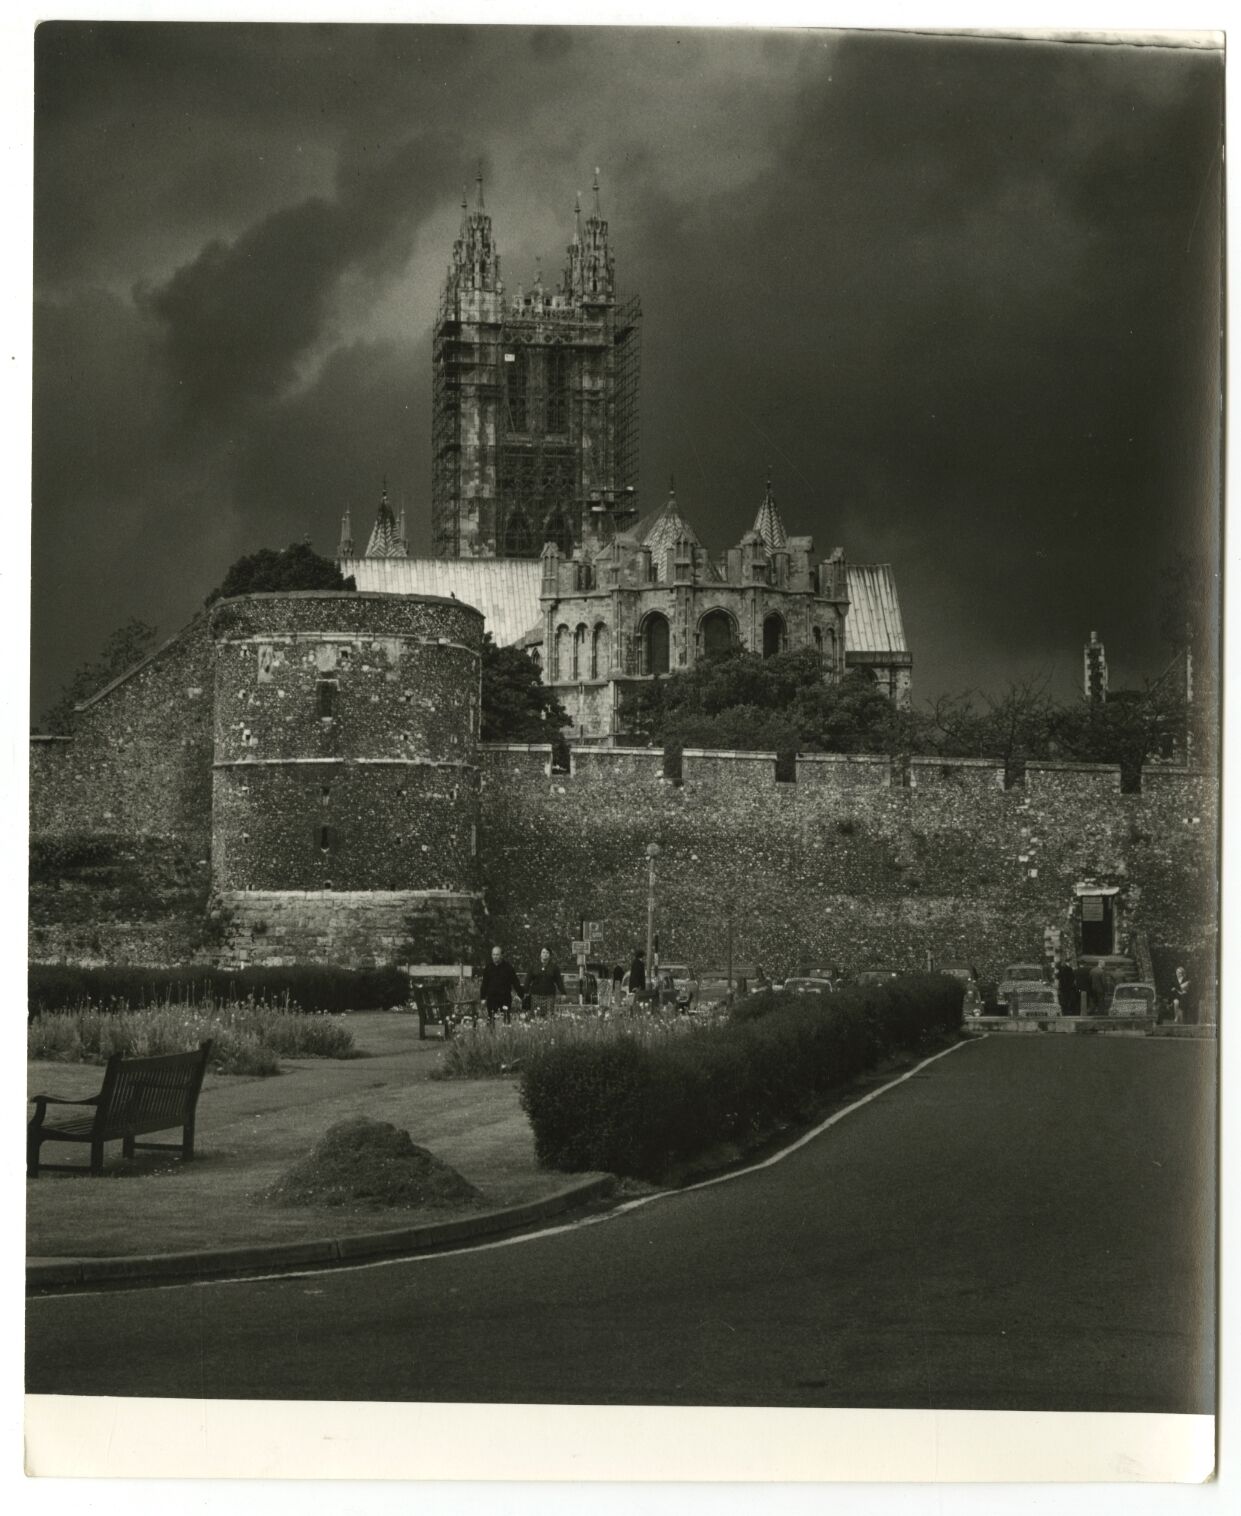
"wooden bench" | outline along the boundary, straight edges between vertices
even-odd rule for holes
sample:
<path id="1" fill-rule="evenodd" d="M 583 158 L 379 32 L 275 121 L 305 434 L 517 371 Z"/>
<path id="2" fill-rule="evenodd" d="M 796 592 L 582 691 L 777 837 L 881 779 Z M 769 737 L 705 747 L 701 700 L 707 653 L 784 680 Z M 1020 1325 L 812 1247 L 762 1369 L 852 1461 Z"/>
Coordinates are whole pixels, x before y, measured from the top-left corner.
<path id="1" fill-rule="evenodd" d="M 440 1025 L 443 1039 L 451 1038 L 453 1029 L 453 1006 L 446 986 L 442 984 L 417 984 L 411 991 L 418 1014 L 420 1040 L 425 1040 L 427 1025 Z"/>
<path id="2" fill-rule="evenodd" d="M 116 1053 L 107 1061 L 102 1088 L 97 1095 L 74 1101 L 46 1094 L 33 1097 L 35 1112 L 28 1125 L 27 1152 L 27 1177 L 37 1177 L 40 1169 L 40 1148 L 45 1141 L 90 1144 L 89 1172 L 95 1176 L 102 1172 L 105 1142 L 121 1140 L 125 1158 L 132 1157 L 137 1148 L 179 1150 L 184 1161 L 192 1160 L 196 1106 L 212 1045 L 206 1040 L 196 1052 L 134 1059 Z M 50 1125 L 45 1121 L 48 1104 L 95 1107 L 93 1114 L 67 1118 Z M 182 1127 L 181 1144 L 136 1142 L 137 1136 Z M 71 1172 L 87 1172 L 84 1165 L 42 1165 L 46 1167 Z"/>

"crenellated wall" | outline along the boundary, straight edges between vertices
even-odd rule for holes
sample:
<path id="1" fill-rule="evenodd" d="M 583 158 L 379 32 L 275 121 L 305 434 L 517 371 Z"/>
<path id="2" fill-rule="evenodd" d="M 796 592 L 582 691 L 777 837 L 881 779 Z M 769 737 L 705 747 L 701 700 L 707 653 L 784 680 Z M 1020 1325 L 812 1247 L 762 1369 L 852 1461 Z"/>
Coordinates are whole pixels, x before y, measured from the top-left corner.
<path id="1" fill-rule="evenodd" d="M 1045 927 L 1068 928 L 1077 882 L 1122 883 L 1128 908 L 1126 926 L 1182 948 L 1207 945 L 1215 914 L 1213 780 L 1184 770 L 1147 769 L 1141 794 L 1121 794 L 1119 770 L 1111 766 L 1030 763 L 1024 783 L 1005 790 L 1003 765 L 986 760 L 912 760 L 906 769 L 872 755 L 808 755 L 797 759 L 793 782 L 776 780 L 776 754 L 684 752 L 679 779 L 665 776 L 663 754 L 651 749 L 576 749 L 569 774 L 552 773 L 549 748 L 483 748 L 479 856 L 494 936 L 522 957 L 546 940 L 563 953 L 580 917 L 607 923 L 603 956 L 621 962 L 645 936 L 647 843 L 659 843 L 657 924 L 664 958 L 720 967 L 732 959 L 788 973 L 800 962 L 828 961 L 848 970 L 879 963 L 910 966 L 965 958 L 987 976 L 1014 958 L 1041 953 Z"/>

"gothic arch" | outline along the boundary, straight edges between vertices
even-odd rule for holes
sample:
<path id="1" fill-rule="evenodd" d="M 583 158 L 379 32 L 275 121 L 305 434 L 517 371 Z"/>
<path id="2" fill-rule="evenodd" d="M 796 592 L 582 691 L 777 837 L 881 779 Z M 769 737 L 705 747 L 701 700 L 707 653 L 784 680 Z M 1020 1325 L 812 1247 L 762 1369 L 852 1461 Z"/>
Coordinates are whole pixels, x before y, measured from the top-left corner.
<path id="1" fill-rule="evenodd" d="M 640 628 L 640 642 L 642 657 L 642 673 L 657 675 L 668 673 L 670 668 L 670 625 L 666 616 L 659 612 L 652 611 L 644 618 Z"/>
<path id="2" fill-rule="evenodd" d="M 571 557 L 574 546 L 574 539 L 571 525 L 567 516 L 562 508 L 557 507 L 548 514 L 544 523 L 544 542 L 553 542 L 563 557 Z"/>
<path id="3" fill-rule="evenodd" d="M 778 612 L 771 612 L 764 618 L 762 630 L 762 653 L 764 658 L 775 656 L 783 651 L 786 643 L 786 630 L 783 616 Z"/>
<path id="4" fill-rule="evenodd" d="M 699 643 L 703 655 L 709 657 L 728 652 L 739 640 L 736 622 L 731 613 L 720 606 L 706 612 L 699 621 L 698 629 Z"/>
<path id="5" fill-rule="evenodd" d="M 592 636 L 590 678 L 595 679 L 604 679 L 609 676 L 611 664 L 610 629 L 605 622 L 598 622 L 594 627 Z"/>

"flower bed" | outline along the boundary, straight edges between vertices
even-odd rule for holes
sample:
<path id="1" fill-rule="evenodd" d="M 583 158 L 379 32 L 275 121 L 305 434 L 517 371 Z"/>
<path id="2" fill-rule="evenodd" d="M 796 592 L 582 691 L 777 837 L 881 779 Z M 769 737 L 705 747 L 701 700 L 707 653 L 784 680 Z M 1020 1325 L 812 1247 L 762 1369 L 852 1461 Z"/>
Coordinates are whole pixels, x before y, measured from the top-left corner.
<path id="1" fill-rule="evenodd" d="M 114 1053 L 137 1057 L 189 1051 L 208 1038 L 213 1041 L 212 1069 L 222 1073 L 269 1075 L 279 1072 L 278 1056 L 351 1058 L 355 1052 L 352 1032 L 338 1020 L 326 1016 L 307 1017 L 287 1004 L 275 1006 L 252 1000 L 219 1001 L 208 999 L 163 1002 L 134 1009 L 122 1004 L 104 1010 L 89 1003 L 32 1021 L 28 1028 L 28 1058 L 102 1064 Z"/>
<path id="2" fill-rule="evenodd" d="M 613 1044 L 626 1037 L 645 1047 L 657 1046 L 721 1024 L 724 1018 L 719 1013 L 688 1016 L 662 1016 L 648 1013 L 600 1012 L 560 1000 L 552 1014 L 543 1018 L 531 1012 L 519 1012 L 506 1024 L 498 1016 L 493 1024 L 478 1012 L 477 1001 L 454 1018 L 453 1035 L 440 1057 L 432 1078 L 479 1078 L 518 1074 L 534 1056 L 552 1049 L 579 1046 L 595 1047 Z"/>

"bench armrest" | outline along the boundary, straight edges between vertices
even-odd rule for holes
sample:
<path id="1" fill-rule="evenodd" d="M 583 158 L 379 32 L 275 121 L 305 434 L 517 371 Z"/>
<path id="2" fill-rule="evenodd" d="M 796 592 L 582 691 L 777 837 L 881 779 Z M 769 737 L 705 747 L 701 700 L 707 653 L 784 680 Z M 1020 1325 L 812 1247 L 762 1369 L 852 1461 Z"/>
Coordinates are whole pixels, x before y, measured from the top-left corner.
<path id="1" fill-rule="evenodd" d="M 28 1097 L 28 1102 L 43 1106 L 54 1103 L 68 1105 L 85 1105 L 90 1104 L 97 1105 L 101 1097 L 97 1094 L 93 1096 L 76 1099 L 70 1099 L 47 1094 L 41 1094 Z"/>

